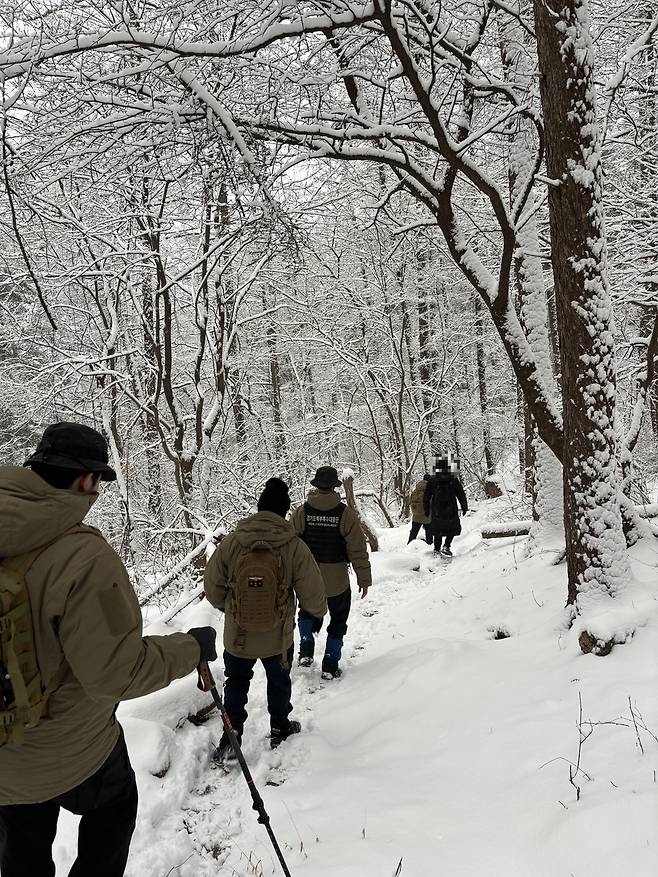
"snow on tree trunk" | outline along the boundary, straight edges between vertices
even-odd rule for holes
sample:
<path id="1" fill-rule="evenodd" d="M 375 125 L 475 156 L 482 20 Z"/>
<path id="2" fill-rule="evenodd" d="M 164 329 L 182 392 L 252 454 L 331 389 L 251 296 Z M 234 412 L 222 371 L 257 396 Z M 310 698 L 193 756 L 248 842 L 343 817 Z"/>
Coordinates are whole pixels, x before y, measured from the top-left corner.
<path id="1" fill-rule="evenodd" d="M 341 475 L 341 480 L 345 495 L 346 504 L 355 512 L 364 535 L 373 553 L 379 550 L 378 538 L 375 529 L 367 521 L 356 501 L 354 490 L 354 475 L 351 469 L 344 469 Z"/>
<path id="2" fill-rule="evenodd" d="M 542 268 L 539 256 L 540 244 L 534 217 L 524 219 L 523 225 L 518 231 L 519 255 L 515 260 L 515 270 L 520 302 L 520 318 L 537 365 L 548 388 L 553 384 L 553 374 L 548 325 L 548 314 Z M 533 420 L 532 427 L 532 441 L 534 521 L 531 536 L 534 541 L 543 541 L 551 531 L 554 536 L 556 528 L 561 533 L 563 526 L 562 467 L 559 461 L 541 438 Z M 530 165 L 530 153 L 525 144 L 523 136 L 516 136 L 510 152 L 510 175 L 511 193 L 514 199 L 518 194 L 517 189 Z M 534 204 L 531 198 L 528 211 L 534 212 Z"/>
<path id="3" fill-rule="evenodd" d="M 554 387 L 553 364 L 551 355 L 550 326 L 543 272 L 540 255 L 541 249 L 537 228 L 535 197 L 531 194 L 517 230 L 518 245 L 514 261 L 515 278 L 519 303 L 519 316 L 539 371 L 547 387 Z M 532 478 L 533 520 L 530 545 L 557 537 L 561 541 L 564 525 L 561 464 L 541 438 L 534 420 L 531 418 L 531 444 Z M 533 150 L 532 138 L 534 131 L 527 120 L 518 117 L 510 133 L 509 162 L 510 196 L 512 204 L 521 196 L 528 176 L 533 170 Z M 511 19 L 503 30 L 501 44 L 503 63 L 507 79 L 523 86 L 525 92 L 532 89 L 532 72 L 528 61 L 527 36 L 517 19 Z"/>
<path id="4" fill-rule="evenodd" d="M 475 317 L 476 362 L 478 383 L 479 399 L 482 418 L 483 448 L 485 458 L 487 475 L 492 475 L 495 471 L 491 442 L 491 429 L 489 419 L 488 392 L 487 384 L 486 361 L 483 339 L 484 335 L 483 310 L 481 299 L 477 293 L 473 297 Z"/>
<path id="5" fill-rule="evenodd" d="M 593 50 L 586 2 L 579 0 L 534 0 L 536 30 L 541 73 L 540 86 L 546 133 L 546 160 L 548 175 L 555 183 L 549 186 L 549 211 L 562 372 L 564 433 L 564 486 L 566 549 L 568 569 L 568 602 L 581 612 L 605 595 L 617 595 L 628 572 L 620 513 L 615 429 L 616 367 L 606 263 L 606 244 L 602 210 L 602 176 L 593 64 Z"/>

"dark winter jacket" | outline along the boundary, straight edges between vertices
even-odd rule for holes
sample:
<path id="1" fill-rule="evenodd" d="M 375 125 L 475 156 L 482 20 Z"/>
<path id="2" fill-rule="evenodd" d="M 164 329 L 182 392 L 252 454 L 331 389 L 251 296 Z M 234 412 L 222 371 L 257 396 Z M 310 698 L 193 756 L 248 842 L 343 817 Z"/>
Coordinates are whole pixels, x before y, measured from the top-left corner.
<path id="1" fill-rule="evenodd" d="M 431 517 L 430 529 L 436 535 L 447 537 L 452 537 L 461 534 L 461 526 L 458 511 L 458 500 L 463 513 L 468 512 L 468 504 L 463 487 L 458 477 L 449 472 L 438 471 L 430 480 L 425 490 L 424 499 L 424 511 Z"/>

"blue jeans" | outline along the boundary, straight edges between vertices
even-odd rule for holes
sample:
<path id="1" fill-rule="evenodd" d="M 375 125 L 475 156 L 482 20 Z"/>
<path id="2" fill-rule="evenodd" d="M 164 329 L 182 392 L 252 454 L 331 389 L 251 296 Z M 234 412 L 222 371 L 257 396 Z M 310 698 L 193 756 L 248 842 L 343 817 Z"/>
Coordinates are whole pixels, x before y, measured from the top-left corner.
<path id="1" fill-rule="evenodd" d="M 347 631 L 347 621 L 351 606 L 351 590 L 349 586 L 342 594 L 327 598 L 328 610 L 330 619 L 327 629 L 327 640 L 325 654 L 340 660 L 344 635 Z M 312 625 L 315 619 L 300 608 L 298 619 L 298 627 L 301 639 L 313 639 Z"/>
<path id="2" fill-rule="evenodd" d="M 237 657 L 224 650 L 225 679 L 224 688 L 224 704 L 232 725 L 237 734 L 242 734 L 247 715 L 246 707 L 250 684 L 257 659 Z M 271 728 L 285 728 L 292 709 L 290 667 L 293 658 L 293 645 L 287 652 L 288 667 L 284 668 L 279 654 L 261 659 L 267 678 L 267 701 Z"/>

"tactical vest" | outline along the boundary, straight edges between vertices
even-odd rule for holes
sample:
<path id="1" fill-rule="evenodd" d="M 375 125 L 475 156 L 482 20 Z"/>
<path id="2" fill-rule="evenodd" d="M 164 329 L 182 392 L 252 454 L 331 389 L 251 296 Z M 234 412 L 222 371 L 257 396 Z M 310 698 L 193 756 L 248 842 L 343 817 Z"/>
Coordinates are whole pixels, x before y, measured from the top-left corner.
<path id="1" fill-rule="evenodd" d="M 307 544 L 317 563 L 332 563 L 347 562 L 348 558 L 345 540 L 339 530 L 341 520 L 346 507 L 342 502 L 330 510 L 319 510 L 308 503 L 304 503 L 305 526 L 300 538 Z"/>

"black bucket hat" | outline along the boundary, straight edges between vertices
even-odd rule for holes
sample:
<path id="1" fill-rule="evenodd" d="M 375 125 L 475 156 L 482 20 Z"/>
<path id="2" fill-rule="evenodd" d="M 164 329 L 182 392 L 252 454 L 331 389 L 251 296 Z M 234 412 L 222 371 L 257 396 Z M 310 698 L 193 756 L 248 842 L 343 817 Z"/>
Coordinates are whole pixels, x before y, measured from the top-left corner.
<path id="1" fill-rule="evenodd" d="M 310 484 L 319 489 L 330 490 L 336 487 L 340 487 L 342 482 L 339 480 L 337 471 L 334 467 L 328 466 L 325 466 L 318 468 L 314 477 L 310 482 Z"/>
<path id="2" fill-rule="evenodd" d="M 82 472 L 100 473 L 103 481 L 116 481 L 116 472 L 108 464 L 107 442 L 103 436 L 96 430 L 83 424 L 68 422 L 59 422 L 46 428 L 35 452 L 22 464 L 27 467 L 38 463 L 61 468 L 78 470 Z"/>

